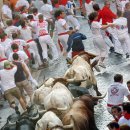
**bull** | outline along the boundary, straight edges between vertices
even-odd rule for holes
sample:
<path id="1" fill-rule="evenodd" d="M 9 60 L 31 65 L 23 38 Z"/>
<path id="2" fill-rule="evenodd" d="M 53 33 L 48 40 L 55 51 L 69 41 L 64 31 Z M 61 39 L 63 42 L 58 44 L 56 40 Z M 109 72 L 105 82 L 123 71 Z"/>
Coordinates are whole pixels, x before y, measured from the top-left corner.
<path id="1" fill-rule="evenodd" d="M 96 105 L 98 100 L 101 99 L 102 99 L 107 95 L 105 95 L 101 97 L 94 97 L 90 95 L 84 95 L 82 96 L 74 102 L 74 103 L 69 111 L 64 117 L 62 121 L 62 122 L 66 127 L 67 128 L 69 129 L 67 130 L 98 130 L 98 127 L 97 129 L 94 117 L 94 105 Z"/>
<path id="2" fill-rule="evenodd" d="M 81 80 L 86 79 L 83 83 L 82 81 L 79 86 L 81 87 L 85 87 L 89 88 L 93 86 L 95 91 L 97 92 L 95 93 L 99 96 L 101 96 L 101 93 L 98 91 L 96 77 L 95 79 L 94 73 L 92 69 L 92 67 L 97 63 L 93 63 L 93 65 L 90 65 L 90 61 L 89 60 L 88 55 L 86 52 L 85 54 L 78 56 L 74 57 L 73 61 L 72 62 L 72 66 L 68 69 L 64 75 L 64 78 L 69 79 Z"/>

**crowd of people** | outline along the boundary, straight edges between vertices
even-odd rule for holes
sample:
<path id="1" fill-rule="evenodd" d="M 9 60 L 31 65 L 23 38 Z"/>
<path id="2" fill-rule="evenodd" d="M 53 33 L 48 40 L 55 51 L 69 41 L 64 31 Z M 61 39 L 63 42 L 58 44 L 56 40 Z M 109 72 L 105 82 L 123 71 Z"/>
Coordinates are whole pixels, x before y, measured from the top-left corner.
<path id="1" fill-rule="evenodd" d="M 79 12 L 81 13 L 81 18 L 85 18 L 89 25 L 91 29 L 93 39 L 93 43 L 95 48 L 96 59 L 97 63 L 95 67 L 96 71 L 100 72 L 101 67 L 106 68 L 104 61 L 107 56 L 108 58 L 108 53 L 114 53 L 121 56 L 125 55 L 128 59 L 130 56 L 130 35 L 129 37 L 130 29 L 130 4 L 129 0 L 125 0 L 121 1 L 115 0 L 115 2 L 117 9 L 117 13 L 112 12 L 110 7 L 111 3 L 108 1 L 104 1 L 104 6 L 101 10 L 99 3 L 95 1 L 89 0 L 83 1 L 79 0 L 79 5 L 78 7 L 74 0 L 62 0 L 64 1 L 54 0 L 51 1 L 47 0 L 37 1 L 42 5 L 40 9 L 35 7 L 35 1 L 31 0 L 3 0 L 3 5 L 1 10 L 0 29 L 0 70 L 1 92 L 9 103 L 12 108 L 19 114 L 18 106 L 16 104 L 15 99 L 16 97 L 25 112 L 28 108 L 28 104 L 26 100 L 25 93 L 30 97 L 30 101 L 32 104 L 32 97 L 34 89 L 32 86 L 32 84 L 38 87 L 38 83 L 33 77 L 31 73 L 31 69 L 42 69 L 48 67 L 50 61 L 56 62 L 62 54 L 69 64 L 71 62 L 72 58 L 82 52 L 86 51 L 84 45 L 82 41 L 88 38 L 85 34 L 80 33 L 80 29 L 81 27 L 80 23 L 76 17 Z M 114 83 L 109 87 L 108 92 L 108 100 L 107 105 L 109 113 L 113 115 L 115 121 L 108 124 L 108 128 L 111 130 L 130 130 L 130 103 L 128 102 L 123 103 L 125 95 L 130 101 L 130 80 L 127 83 L 128 88 L 123 85 L 123 76 L 119 74 L 114 76 Z M 53 40 L 55 36 L 59 39 L 55 44 Z"/>

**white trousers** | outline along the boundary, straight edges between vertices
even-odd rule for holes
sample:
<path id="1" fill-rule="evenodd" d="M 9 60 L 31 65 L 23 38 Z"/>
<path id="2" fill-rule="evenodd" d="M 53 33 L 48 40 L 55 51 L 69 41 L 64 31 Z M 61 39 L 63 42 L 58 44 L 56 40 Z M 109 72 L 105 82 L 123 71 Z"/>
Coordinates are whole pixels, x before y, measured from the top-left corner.
<path id="1" fill-rule="evenodd" d="M 67 18 L 67 22 L 69 25 L 70 26 L 75 28 L 73 29 L 79 30 L 80 29 L 80 25 L 78 19 L 77 21 L 77 17 L 76 19 L 73 15 L 68 15 Z"/>
<path id="2" fill-rule="evenodd" d="M 108 29 L 107 27 L 107 31 L 111 34 L 114 44 L 115 52 L 122 54 L 123 54 L 122 49 L 122 47 L 117 35 L 115 28 L 113 28 L 109 27 Z"/>
<path id="3" fill-rule="evenodd" d="M 53 60 L 57 59 L 59 57 L 57 48 L 50 36 L 51 35 L 44 35 L 46 36 L 41 36 L 39 37 L 39 41 L 41 45 L 43 52 L 42 51 L 43 58 L 48 59 L 48 56 L 47 45 L 51 48 L 52 52 Z"/>
<path id="4" fill-rule="evenodd" d="M 130 54 L 130 38 L 128 34 L 129 33 L 123 33 L 125 34 L 118 35 L 119 40 L 121 43 L 122 48 L 124 53 L 126 54 L 126 53 Z"/>
<path id="5" fill-rule="evenodd" d="M 40 65 L 42 65 L 42 60 L 41 62 L 40 56 L 38 52 L 38 49 L 35 41 L 32 41 L 28 43 L 29 47 L 29 52 L 30 50 L 31 54 L 32 52 L 35 60 L 35 63 L 38 63 L 38 67 Z"/>

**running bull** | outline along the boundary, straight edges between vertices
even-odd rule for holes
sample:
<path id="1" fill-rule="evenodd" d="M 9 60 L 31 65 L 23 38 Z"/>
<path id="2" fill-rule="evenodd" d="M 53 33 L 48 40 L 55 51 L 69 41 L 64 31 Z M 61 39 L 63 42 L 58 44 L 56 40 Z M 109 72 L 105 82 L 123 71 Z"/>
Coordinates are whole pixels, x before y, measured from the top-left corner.
<path id="1" fill-rule="evenodd" d="M 87 53 L 79 56 L 74 57 L 72 62 L 72 66 L 67 70 L 64 76 L 64 78 L 69 79 L 81 80 L 86 79 L 84 82 L 81 82 L 80 87 L 85 87 L 89 88 L 93 86 L 95 91 L 97 92 L 95 93 L 99 96 L 101 96 L 101 93 L 98 91 L 96 77 L 95 79 L 94 73 L 92 69 L 92 68 L 94 65 L 95 64 L 91 65 L 90 64 L 88 55 Z"/>

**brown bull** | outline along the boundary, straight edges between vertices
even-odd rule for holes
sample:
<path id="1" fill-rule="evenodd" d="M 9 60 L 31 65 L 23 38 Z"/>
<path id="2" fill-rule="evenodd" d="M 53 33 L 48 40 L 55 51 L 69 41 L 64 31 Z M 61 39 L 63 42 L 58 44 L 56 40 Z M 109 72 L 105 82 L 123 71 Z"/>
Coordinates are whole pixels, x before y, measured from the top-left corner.
<path id="1" fill-rule="evenodd" d="M 100 99 L 104 98 L 104 96 L 102 97 L 93 97 L 89 95 L 83 95 L 85 96 L 81 96 L 78 100 L 76 100 L 72 106 L 72 107 L 69 111 L 64 117 L 63 120 L 63 124 L 67 127 L 65 128 L 70 128 L 67 130 L 98 130 L 98 128 L 96 126 L 94 116 L 94 106 L 96 102 L 97 104 L 98 99 Z"/>

